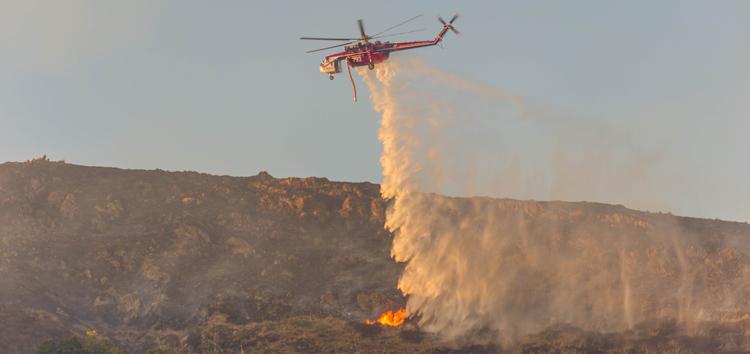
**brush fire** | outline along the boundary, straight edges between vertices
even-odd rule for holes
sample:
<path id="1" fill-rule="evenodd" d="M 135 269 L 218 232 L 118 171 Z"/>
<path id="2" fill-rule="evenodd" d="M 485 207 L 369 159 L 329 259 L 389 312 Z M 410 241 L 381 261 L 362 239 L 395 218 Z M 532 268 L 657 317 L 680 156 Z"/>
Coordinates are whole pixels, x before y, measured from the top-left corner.
<path id="1" fill-rule="evenodd" d="M 408 316 L 408 314 L 405 308 L 402 308 L 394 312 L 395 311 L 388 310 L 382 313 L 377 320 L 366 320 L 365 323 L 370 325 L 379 324 L 384 326 L 397 327 L 402 325 L 405 321 Z"/>

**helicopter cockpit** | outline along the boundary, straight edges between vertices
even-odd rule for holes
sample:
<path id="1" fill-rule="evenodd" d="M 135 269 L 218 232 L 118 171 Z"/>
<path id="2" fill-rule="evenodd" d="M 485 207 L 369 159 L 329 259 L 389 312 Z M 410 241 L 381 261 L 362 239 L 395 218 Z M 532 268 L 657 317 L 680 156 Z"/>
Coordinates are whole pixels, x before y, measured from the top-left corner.
<path id="1" fill-rule="evenodd" d="M 327 58 L 323 60 L 323 61 L 320 65 L 320 70 L 322 73 L 329 74 L 331 78 L 333 74 L 342 72 L 341 71 L 341 69 L 339 60 L 330 60 Z"/>

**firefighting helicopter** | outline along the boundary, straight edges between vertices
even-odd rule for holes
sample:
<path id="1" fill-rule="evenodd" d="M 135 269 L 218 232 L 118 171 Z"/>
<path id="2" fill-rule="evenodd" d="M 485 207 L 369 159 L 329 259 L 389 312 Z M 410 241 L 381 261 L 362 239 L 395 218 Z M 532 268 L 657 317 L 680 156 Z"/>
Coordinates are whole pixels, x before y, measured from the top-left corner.
<path id="1" fill-rule="evenodd" d="M 367 66 L 370 70 L 374 69 L 376 64 L 387 60 L 391 52 L 413 49 L 423 47 L 434 46 L 440 43 L 449 29 L 458 36 L 459 32 L 453 27 L 453 22 L 460 16 L 456 13 L 449 21 L 445 21 L 442 17 L 438 17 L 438 21 L 444 26 L 434 39 L 430 40 L 403 42 L 380 42 L 380 38 L 416 32 L 421 30 L 415 30 L 385 35 L 385 33 L 421 17 L 421 15 L 415 16 L 371 36 L 366 35 L 362 19 L 357 20 L 360 34 L 360 38 L 300 37 L 301 40 L 344 41 L 347 43 L 306 51 L 310 53 L 341 47 L 345 47 L 343 51 L 326 56 L 320 65 L 320 72 L 329 75 L 330 80 L 334 80 L 334 74 L 341 73 L 341 61 L 345 61 L 354 94 L 354 101 L 357 102 L 357 93 L 351 72 L 351 67 Z"/>

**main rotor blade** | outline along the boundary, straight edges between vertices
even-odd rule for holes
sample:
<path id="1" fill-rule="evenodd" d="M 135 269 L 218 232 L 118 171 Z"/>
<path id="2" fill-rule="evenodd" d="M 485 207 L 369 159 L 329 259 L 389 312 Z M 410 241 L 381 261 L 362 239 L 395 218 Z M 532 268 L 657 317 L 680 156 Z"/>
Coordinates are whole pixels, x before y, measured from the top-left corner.
<path id="1" fill-rule="evenodd" d="M 305 53 L 311 53 L 329 49 L 345 46 L 350 44 L 358 42 L 358 40 L 354 40 L 356 41 L 353 41 L 337 45 L 326 47 L 308 51 Z"/>
<path id="2" fill-rule="evenodd" d="M 358 25 L 361 36 L 361 39 L 367 39 L 368 37 L 366 36 L 363 24 L 363 20 L 361 19 L 360 19 L 356 22 L 358 22 Z"/>
<path id="3" fill-rule="evenodd" d="M 416 16 L 415 16 L 399 23 L 384 30 L 374 35 L 373 37 L 375 37 L 379 35 L 389 31 L 407 23 L 416 19 L 422 16 L 421 14 Z"/>
<path id="4" fill-rule="evenodd" d="M 358 40 L 358 38 L 332 38 L 314 37 L 300 37 L 300 40 L 318 40 L 337 41 L 345 41 Z"/>
<path id="5" fill-rule="evenodd" d="M 390 37 L 400 35 L 417 32 L 423 31 L 426 29 L 422 28 L 421 29 L 417 29 L 409 31 L 402 32 L 391 34 L 376 36 L 370 38 L 372 39 L 377 39 Z"/>

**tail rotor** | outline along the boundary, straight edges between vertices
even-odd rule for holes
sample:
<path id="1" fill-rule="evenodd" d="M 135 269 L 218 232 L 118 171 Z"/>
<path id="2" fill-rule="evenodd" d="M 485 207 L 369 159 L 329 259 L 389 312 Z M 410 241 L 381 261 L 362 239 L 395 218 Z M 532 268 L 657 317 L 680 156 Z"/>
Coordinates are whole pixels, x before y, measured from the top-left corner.
<path id="1" fill-rule="evenodd" d="M 461 33 L 455 29 L 452 24 L 459 16 L 459 14 L 455 14 L 450 20 L 446 22 L 442 17 L 438 17 L 438 21 L 442 23 L 445 29 L 447 29 L 451 30 L 454 34 L 458 35 Z"/>

